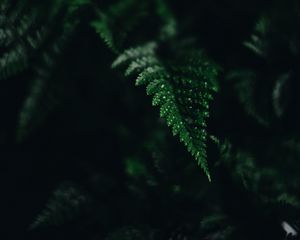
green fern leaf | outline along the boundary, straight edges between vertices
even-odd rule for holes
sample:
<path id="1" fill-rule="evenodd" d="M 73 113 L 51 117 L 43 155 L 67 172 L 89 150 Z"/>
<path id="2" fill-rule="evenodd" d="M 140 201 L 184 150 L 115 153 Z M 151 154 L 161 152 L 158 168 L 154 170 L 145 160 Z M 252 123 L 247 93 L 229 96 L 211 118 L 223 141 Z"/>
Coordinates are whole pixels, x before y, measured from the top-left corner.
<path id="1" fill-rule="evenodd" d="M 127 50 L 116 59 L 112 65 L 113 68 L 125 64 L 129 65 L 124 75 L 137 74 L 136 85 L 146 85 L 146 90 L 148 95 L 153 95 L 153 100 L 152 104 L 155 106 L 160 106 L 160 116 L 166 120 L 167 125 L 171 128 L 174 135 L 178 135 L 181 142 L 185 144 L 189 151 L 195 158 L 210 180 L 210 176 L 207 164 L 206 141 L 207 136 L 206 129 L 206 120 L 209 115 L 209 103 L 212 99 L 213 92 L 217 91 L 216 76 L 217 78 L 218 69 L 215 65 L 208 61 L 207 57 L 200 51 L 196 53 L 187 53 L 177 59 L 166 64 L 157 56 L 157 45 L 153 42 Z"/>

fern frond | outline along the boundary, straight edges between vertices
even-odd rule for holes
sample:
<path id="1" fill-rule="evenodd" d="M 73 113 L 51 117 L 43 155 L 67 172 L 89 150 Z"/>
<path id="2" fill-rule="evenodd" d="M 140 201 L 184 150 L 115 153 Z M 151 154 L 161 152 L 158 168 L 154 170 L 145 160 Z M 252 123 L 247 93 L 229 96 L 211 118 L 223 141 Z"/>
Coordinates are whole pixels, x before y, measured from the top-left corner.
<path id="1" fill-rule="evenodd" d="M 261 57 L 266 57 L 267 51 L 267 46 L 264 38 L 265 36 L 268 32 L 270 28 L 271 23 L 269 18 L 265 16 L 261 16 L 263 17 L 260 17 L 256 24 L 254 29 L 254 33 L 251 35 L 251 39 L 243 43 L 245 47 L 246 47 L 254 53 Z"/>
<path id="2" fill-rule="evenodd" d="M 239 100 L 244 107 L 248 115 L 252 117 L 260 124 L 267 127 L 270 124 L 267 117 L 261 113 L 258 109 L 255 98 L 256 98 L 255 93 L 255 88 L 257 80 L 257 76 L 255 72 L 251 70 L 245 69 L 241 69 L 243 70 L 238 70 L 230 72 L 227 76 L 227 79 L 235 81 L 234 84 L 235 92 L 236 90 Z"/>
<path id="3" fill-rule="evenodd" d="M 41 227 L 54 226 L 58 226 L 70 221 L 74 220 L 85 212 L 88 206 L 89 201 L 89 197 L 87 196 L 73 184 L 63 184 L 54 191 L 52 196 L 48 202 L 45 209 L 40 213 L 34 223 L 30 226 L 32 230 L 33 229 Z"/>
<path id="4" fill-rule="evenodd" d="M 201 220 L 200 227 L 201 239 L 232 239 L 233 236 L 236 230 L 236 228 L 231 222 L 229 216 L 225 215 L 221 213 L 213 213 L 213 214 L 206 216 Z"/>
<path id="5" fill-rule="evenodd" d="M 287 193 L 283 193 L 277 197 L 276 201 L 279 203 L 292 206 L 296 208 L 299 208 L 300 207 L 300 203 L 298 198 L 295 196 Z"/>
<path id="6" fill-rule="evenodd" d="M 74 0 L 65 2 L 61 1 L 53 1 L 50 6 L 48 1 L 42 6 L 37 3 L 28 8 L 29 1 L 24 0 L 18 0 L 14 1 L 3 1 L 0 5 L 0 46 L 1 50 L 0 59 L 0 79 L 6 79 L 19 73 L 26 69 L 29 63 L 38 51 L 44 44 L 53 30 L 53 24 L 61 21 L 62 28 L 67 28 L 68 26 L 71 30 L 75 20 L 70 17 L 82 6 L 88 3 L 88 0 Z M 43 15 L 45 8 L 47 14 Z"/>
<path id="7" fill-rule="evenodd" d="M 7 17 L 6 21 L 3 21 L 1 25 L 1 31 L 0 45 L 1 47 L 5 47 L 9 46 L 12 42 L 25 35 L 30 29 L 36 19 L 36 12 L 34 11 L 29 15 L 27 15 L 19 16 L 19 13 L 16 14 L 16 16 L 7 16 Z M 13 14 L 15 13 L 10 13 Z"/>
<path id="8" fill-rule="evenodd" d="M 168 5 L 167 5 L 165 0 L 156 0 L 157 13 L 160 18 L 161 18 L 162 22 L 162 27 L 160 33 L 160 39 L 164 40 L 169 39 L 173 37 L 177 34 L 177 23 L 175 18 L 173 14 Z"/>
<path id="9" fill-rule="evenodd" d="M 73 0 L 68 3 L 69 5 L 68 10 L 68 14 L 70 14 L 74 13 L 84 6 L 89 5 L 91 3 L 90 0 Z"/>
<path id="10" fill-rule="evenodd" d="M 146 7 L 147 1 L 127 0 L 121 0 L 114 4 L 106 11 L 97 11 L 98 19 L 92 22 L 91 24 L 95 29 L 96 31 L 107 45 L 107 46 L 115 52 L 117 52 L 121 49 L 124 42 L 129 33 L 138 25 L 142 18 L 147 14 Z"/>
<path id="11" fill-rule="evenodd" d="M 255 31 L 261 34 L 265 34 L 270 30 L 271 24 L 271 20 L 266 16 L 264 15 L 260 17 L 255 26 Z"/>
<path id="12" fill-rule="evenodd" d="M 209 115 L 209 103 L 213 97 L 213 93 L 217 91 L 216 84 L 218 69 L 214 64 L 210 62 L 202 52 L 184 55 L 175 60 L 165 64 L 159 57 L 156 50 L 157 46 L 152 42 L 142 46 L 127 50 L 116 59 L 112 66 L 117 67 L 123 64 L 130 63 L 126 71 L 125 75 L 135 74 L 139 73 L 136 81 L 136 85 L 146 85 L 147 95 L 153 95 L 152 105 L 156 106 L 160 106 L 160 116 L 165 119 L 168 126 L 172 128 L 173 135 L 178 135 L 180 140 L 186 146 L 188 150 L 195 158 L 210 180 L 210 176 L 207 164 L 206 141 L 207 136 L 206 129 L 206 120 Z"/>
<path id="13" fill-rule="evenodd" d="M 35 17 L 34 11 L 30 14 L 23 15 L 24 8 L 24 4 L 18 4 L 16 8 L 12 9 L 10 4 L 5 1 L 2 4 L 4 10 L 0 12 L 2 19 L 0 26 L 0 48 L 2 49 L 2 53 L 0 56 L 0 79 L 5 79 L 18 73 L 22 71 L 27 67 L 29 55 L 28 52 L 28 45 L 27 39 L 33 40 L 29 38 L 28 33 L 34 21 Z"/>
<path id="14" fill-rule="evenodd" d="M 28 61 L 28 57 L 25 49 L 22 45 L 18 45 L 13 49 L 3 54 L 0 59 L 0 77 L 1 79 L 5 79 L 14 75 L 24 70 L 27 66 Z"/>
<path id="15" fill-rule="evenodd" d="M 45 2 L 45 4 L 34 3 L 29 9 L 26 4 L 30 1 L 22 0 L 15 0 L 15 8 L 12 2 L 8 1 L 1 2 L 0 17 L 0 46 L 1 50 L 0 61 L 0 79 L 7 79 L 16 75 L 22 72 L 28 68 L 28 72 L 33 76 L 29 83 L 28 92 L 20 111 L 16 129 L 17 135 L 17 140 L 21 141 L 35 129 L 40 126 L 42 122 L 59 101 L 62 89 L 62 81 L 55 81 L 54 74 L 61 56 L 62 51 L 66 42 L 70 37 L 78 23 L 76 14 L 82 6 L 88 4 L 89 0 L 75 0 L 64 2 L 58 0 L 49 2 Z"/>
<path id="16" fill-rule="evenodd" d="M 25 100 L 21 108 L 17 125 L 17 140 L 22 141 L 36 129 L 40 126 L 44 119 L 46 119 L 48 115 L 59 103 L 61 99 L 63 88 L 63 82 L 55 76 L 56 71 L 58 67 L 60 57 L 62 56 L 65 46 L 69 39 L 72 30 L 68 29 L 49 46 L 47 50 L 45 49 L 39 61 L 40 63 L 34 68 L 35 75 L 30 84 L 29 90 Z"/>
<path id="17" fill-rule="evenodd" d="M 281 117 L 284 113 L 286 110 L 288 103 L 289 98 L 288 96 L 289 84 L 291 81 L 291 73 L 289 72 L 287 73 L 285 73 L 279 76 L 274 85 L 274 87 L 272 93 L 272 100 L 274 111 L 277 117 Z"/>
<path id="18" fill-rule="evenodd" d="M 154 55 L 155 53 L 155 49 L 157 48 L 157 44 L 154 42 L 150 42 L 146 44 L 145 45 L 134 48 L 131 48 L 127 50 L 125 50 L 123 54 L 119 55 L 117 59 L 113 62 L 112 67 L 113 68 L 117 67 L 117 66 L 125 64 L 134 60 L 137 59 L 151 55 Z"/>
<path id="19" fill-rule="evenodd" d="M 35 51 L 42 45 L 46 38 L 48 31 L 47 27 L 43 24 L 40 23 L 41 20 L 38 14 L 37 8 L 28 9 L 26 6 L 26 1 L 16 1 L 16 7 L 11 6 L 12 3 L 6 3 L 7 7 L 3 7 L 7 10 L 0 13 L 3 18 L 0 24 L 0 48 L 2 49 L 2 53 L 0 56 L 0 79 L 6 79 L 19 73 L 25 70 Z"/>
<path id="20" fill-rule="evenodd" d="M 39 48 L 45 38 L 46 33 L 47 31 L 45 27 L 41 27 L 37 29 L 32 33 L 29 32 L 33 21 L 29 16 L 26 21 L 23 19 L 20 21 L 21 26 L 19 26 L 14 29 L 0 29 L 2 30 L 0 34 L 3 34 L 1 40 L 0 45 L 8 49 L 0 57 L 0 79 L 6 79 L 12 76 L 17 74 L 27 68 L 29 60 L 30 60 L 32 51 Z M 13 45 L 10 47 L 8 46 Z"/>
<path id="21" fill-rule="evenodd" d="M 105 239 L 108 240 L 153 240 L 154 238 L 155 231 L 151 229 L 145 228 L 147 227 L 141 227 L 126 226 L 122 227 L 109 234 Z"/>

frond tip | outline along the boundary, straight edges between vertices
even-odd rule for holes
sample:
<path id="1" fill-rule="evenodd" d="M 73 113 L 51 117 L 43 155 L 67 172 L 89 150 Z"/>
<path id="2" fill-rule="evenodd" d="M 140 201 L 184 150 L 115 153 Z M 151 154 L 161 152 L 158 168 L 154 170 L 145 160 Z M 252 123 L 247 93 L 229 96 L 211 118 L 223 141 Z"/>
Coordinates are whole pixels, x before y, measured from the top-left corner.
<path id="1" fill-rule="evenodd" d="M 209 181 L 211 180 L 207 164 L 206 141 L 207 137 L 206 126 L 206 120 L 209 115 L 209 103 L 213 96 L 213 92 L 217 91 L 217 85 L 216 80 L 218 72 L 218 68 L 213 63 L 209 62 L 203 52 L 199 51 L 187 52 L 181 56 L 176 57 L 171 61 L 165 64 L 157 54 L 157 45 L 152 42 L 142 46 L 127 50 L 116 59 L 112 66 L 113 68 L 125 64 L 129 65 L 125 73 L 126 76 L 134 74 L 138 74 L 136 81 L 136 85 L 146 85 L 147 95 L 153 95 L 152 105 L 156 106 L 160 106 L 160 116 L 165 119 L 168 126 L 172 128 L 173 135 L 178 135 L 181 142 L 185 144 L 189 151 L 195 158 L 208 177 Z"/>

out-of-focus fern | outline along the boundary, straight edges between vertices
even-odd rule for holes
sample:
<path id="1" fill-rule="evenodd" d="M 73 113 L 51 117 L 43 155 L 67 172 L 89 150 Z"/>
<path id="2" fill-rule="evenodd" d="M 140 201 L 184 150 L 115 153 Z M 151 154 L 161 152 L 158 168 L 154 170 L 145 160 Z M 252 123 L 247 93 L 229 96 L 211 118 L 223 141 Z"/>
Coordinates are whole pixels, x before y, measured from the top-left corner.
<path id="1" fill-rule="evenodd" d="M 108 46 L 110 48 L 117 53 L 121 49 L 125 39 L 128 35 L 147 13 L 146 11 L 147 1 L 127 0 L 119 0 L 118 2 L 110 6 L 107 11 L 102 11 L 98 10 L 98 19 L 92 22 L 92 25 L 100 36 Z"/>
<path id="2" fill-rule="evenodd" d="M 265 111 L 260 111 L 259 108 L 260 106 L 265 104 L 261 103 L 259 107 L 256 100 L 256 88 L 259 76 L 257 72 L 251 69 L 239 69 L 231 71 L 227 76 L 227 79 L 231 80 L 234 86 L 236 92 L 241 103 L 244 107 L 247 113 L 251 116 L 255 118 L 257 122 L 265 126 L 269 126 L 270 125 L 268 116 L 267 116 Z M 269 29 L 270 22 L 267 17 L 264 16 L 259 19 L 254 28 L 254 32 L 251 36 L 250 40 L 244 42 L 243 45 L 247 48 L 253 53 L 260 58 L 267 58 L 266 42 L 263 38 Z"/>
<path id="3" fill-rule="evenodd" d="M 2 8 L 1 15 L 2 20 L 0 23 L 0 48 L 2 49 L 0 57 L 0 79 L 6 79 L 24 70 L 27 66 L 33 52 L 32 50 L 39 48 L 45 38 L 46 30 L 44 26 L 36 26 L 37 16 L 37 9 L 33 9 L 28 12 L 25 3 L 27 1 L 21 1 L 17 2 L 16 7 L 13 7 L 11 1 L 3 1 L 1 4 Z"/>
<path id="4" fill-rule="evenodd" d="M 31 226 L 32 230 L 33 229 L 41 227 L 54 226 L 59 226 L 70 221 L 72 221 L 86 213 L 90 203 L 90 198 L 84 193 L 74 184 L 69 184 L 65 183 L 60 186 L 54 191 L 52 196 L 49 200 L 45 209 L 40 213 L 35 221 Z"/>
<path id="5" fill-rule="evenodd" d="M 212 240 L 226 240 L 233 239 L 232 236 L 234 232 L 236 229 L 235 228 L 230 222 L 227 216 L 223 214 L 219 213 L 216 213 L 203 217 L 200 224 L 200 230 L 199 228 L 201 238 L 203 239 Z"/>
<path id="6" fill-rule="evenodd" d="M 20 141 L 24 140 L 34 129 L 38 128 L 49 113 L 59 102 L 61 98 L 63 89 L 63 83 L 61 79 L 55 78 L 55 70 L 59 61 L 59 57 L 61 57 L 64 46 L 68 40 L 70 32 L 64 34 L 57 39 L 55 41 L 50 47 L 50 49 L 46 51 L 42 54 L 39 66 L 36 66 L 35 73 L 35 78 L 30 82 L 29 90 L 23 105 L 20 111 L 19 116 L 17 128 L 17 140 Z"/>
<path id="7" fill-rule="evenodd" d="M 228 79 L 234 82 L 234 87 L 239 99 L 241 103 L 244 107 L 246 111 L 251 117 L 255 118 L 257 122 L 265 126 L 269 126 L 269 121 L 267 116 L 263 113 L 262 113 L 258 110 L 256 101 L 255 100 L 255 89 L 257 78 L 256 73 L 253 71 L 244 69 L 242 70 L 232 71 L 229 75 L 228 73 L 227 79 Z"/>
<path id="8" fill-rule="evenodd" d="M 291 192 L 290 187 L 286 184 L 284 184 L 283 177 L 278 169 L 274 167 L 270 167 L 258 166 L 253 156 L 247 152 L 239 150 L 234 150 L 231 143 L 227 142 L 221 143 L 217 140 L 216 142 L 219 146 L 221 154 L 221 160 L 228 168 L 232 170 L 232 175 L 236 182 L 236 183 L 240 182 L 245 188 L 245 189 L 263 203 L 267 203 L 268 204 L 273 203 L 280 204 L 282 203 L 290 205 L 294 207 L 298 207 L 300 203 L 298 197 Z"/>
<path id="9" fill-rule="evenodd" d="M 125 44 L 124 44 L 135 28 L 139 26 L 145 20 L 153 23 L 158 21 L 160 26 L 159 35 L 159 39 L 165 40 L 175 36 L 177 32 L 177 24 L 171 10 L 169 8 L 164 0 L 156 0 L 152 2 L 147 0 L 143 1 L 131 0 L 121 0 L 111 5 L 106 11 L 98 10 L 97 13 L 98 18 L 94 20 L 91 24 L 109 48 L 116 53 L 120 53 L 120 51 L 124 50 Z M 155 16 L 150 20 L 147 18 L 151 13 Z"/>
<path id="10" fill-rule="evenodd" d="M 280 195 L 278 196 L 277 197 L 275 200 L 276 201 L 279 203 L 292 206 L 299 209 L 300 207 L 300 203 L 299 199 L 295 196 L 287 193 L 285 192 Z"/>
<path id="11" fill-rule="evenodd" d="M 253 32 L 249 40 L 243 42 L 243 45 L 248 49 L 249 57 L 255 63 L 250 66 L 243 66 L 237 69 L 230 71 L 227 78 L 231 80 L 240 101 L 249 115 L 253 117 L 262 125 L 270 127 L 274 121 L 280 120 L 286 112 L 291 97 L 288 93 L 288 89 L 292 83 L 294 70 L 292 66 L 281 66 L 282 58 L 286 58 L 295 54 L 292 49 L 288 47 L 291 43 L 287 41 L 286 33 L 284 29 L 280 29 L 284 26 L 284 21 L 276 22 L 272 14 L 261 16 L 254 27 Z M 276 65 L 279 69 L 273 70 Z"/>
<path id="12" fill-rule="evenodd" d="M 46 1 L 44 5 L 34 4 L 28 0 L 21 0 L 9 1 L 5 0 L 1 2 L 0 19 L 1 17 L 0 26 L 0 46 L 2 54 L 0 57 L 0 79 L 6 79 L 23 71 L 35 56 L 37 51 L 41 49 L 51 33 L 51 29 L 54 23 L 57 23 L 57 18 L 60 18 L 62 13 L 65 12 L 70 15 L 74 13 L 83 0 L 82 1 L 74 0 L 67 3 L 60 1 L 55 1 L 50 4 Z M 29 9 L 28 5 L 32 6 Z"/>
<path id="13" fill-rule="evenodd" d="M 33 3 L 29 0 L 5 1 L 0 4 L 0 48 L 2 55 L 0 55 L 0 79 L 7 79 L 23 72 L 27 67 L 31 75 L 28 85 L 27 95 L 21 108 L 17 125 L 17 139 L 21 141 L 31 133 L 34 129 L 38 127 L 59 100 L 59 94 L 62 90 L 63 82 L 57 76 L 54 78 L 56 68 L 63 52 L 65 43 L 69 40 L 75 28 L 78 23 L 77 14 L 81 8 L 90 2 L 87 0 L 72 0 L 64 2 L 60 1 L 47 1 L 43 4 Z M 32 6 L 29 9 L 28 5 Z"/>
<path id="14" fill-rule="evenodd" d="M 267 44 L 264 38 L 270 28 L 270 19 L 266 16 L 262 16 L 257 22 L 254 29 L 254 33 L 251 35 L 251 39 L 249 41 L 245 41 L 244 44 L 245 48 L 246 47 L 254 53 L 261 57 L 265 58 L 267 54 Z"/>
<path id="15" fill-rule="evenodd" d="M 289 100 L 288 93 L 290 89 L 290 85 L 289 85 L 291 77 L 292 74 L 289 71 L 288 73 L 284 73 L 278 77 L 274 85 L 274 87 L 272 93 L 272 99 L 274 111 L 277 117 L 281 117 L 285 112 L 287 107 L 288 101 Z"/>
<path id="16" fill-rule="evenodd" d="M 164 40 L 174 37 L 177 33 L 177 23 L 175 18 L 172 12 L 164 0 L 156 0 L 156 7 L 158 16 L 162 19 L 162 25 L 159 38 L 160 37 L 163 41 Z"/>
<path id="17" fill-rule="evenodd" d="M 156 239 L 155 236 L 155 231 L 151 229 L 138 227 L 129 226 L 125 226 L 118 229 L 117 229 L 108 235 L 105 239 L 108 240 L 152 240 Z"/>
<path id="18" fill-rule="evenodd" d="M 186 52 L 177 56 L 171 61 L 164 62 L 157 53 L 158 47 L 154 41 L 135 48 L 128 49 L 115 60 L 112 66 L 114 68 L 124 64 L 130 64 L 126 70 L 125 75 L 139 74 L 136 80 L 136 85 L 147 85 L 147 95 L 153 95 L 153 106 L 160 106 L 160 116 L 166 120 L 167 125 L 171 127 L 174 135 L 178 135 L 180 139 L 195 158 L 210 180 L 210 176 L 207 164 L 206 147 L 206 120 L 209 115 L 209 103 L 213 97 L 213 93 L 217 90 L 216 77 L 217 79 L 218 68 L 208 59 L 204 53 L 200 51 Z"/>

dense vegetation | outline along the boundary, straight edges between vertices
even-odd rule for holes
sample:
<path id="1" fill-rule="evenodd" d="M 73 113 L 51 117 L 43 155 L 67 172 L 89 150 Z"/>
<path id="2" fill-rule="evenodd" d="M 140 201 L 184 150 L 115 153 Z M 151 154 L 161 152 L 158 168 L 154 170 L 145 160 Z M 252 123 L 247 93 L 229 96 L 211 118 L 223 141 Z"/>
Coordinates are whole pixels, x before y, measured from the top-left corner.
<path id="1" fill-rule="evenodd" d="M 300 163 L 299 113 L 298 106 L 300 39 L 300 4 L 297 0 L 279 1 L 263 1 L 203 0 L 199 1 L 135 0 L 43 0 L 0 0 L 0 102 L 2 113 L 0 120 L 0 153 L 3 164 L 1 172 L 3 188 L 4 210 L 3 239 L 65 239 L 146 240 L 169 239 L 175 240 L 204 239 L 208 240 L 299 239 L 298 232 L 300 225 Z"/>

